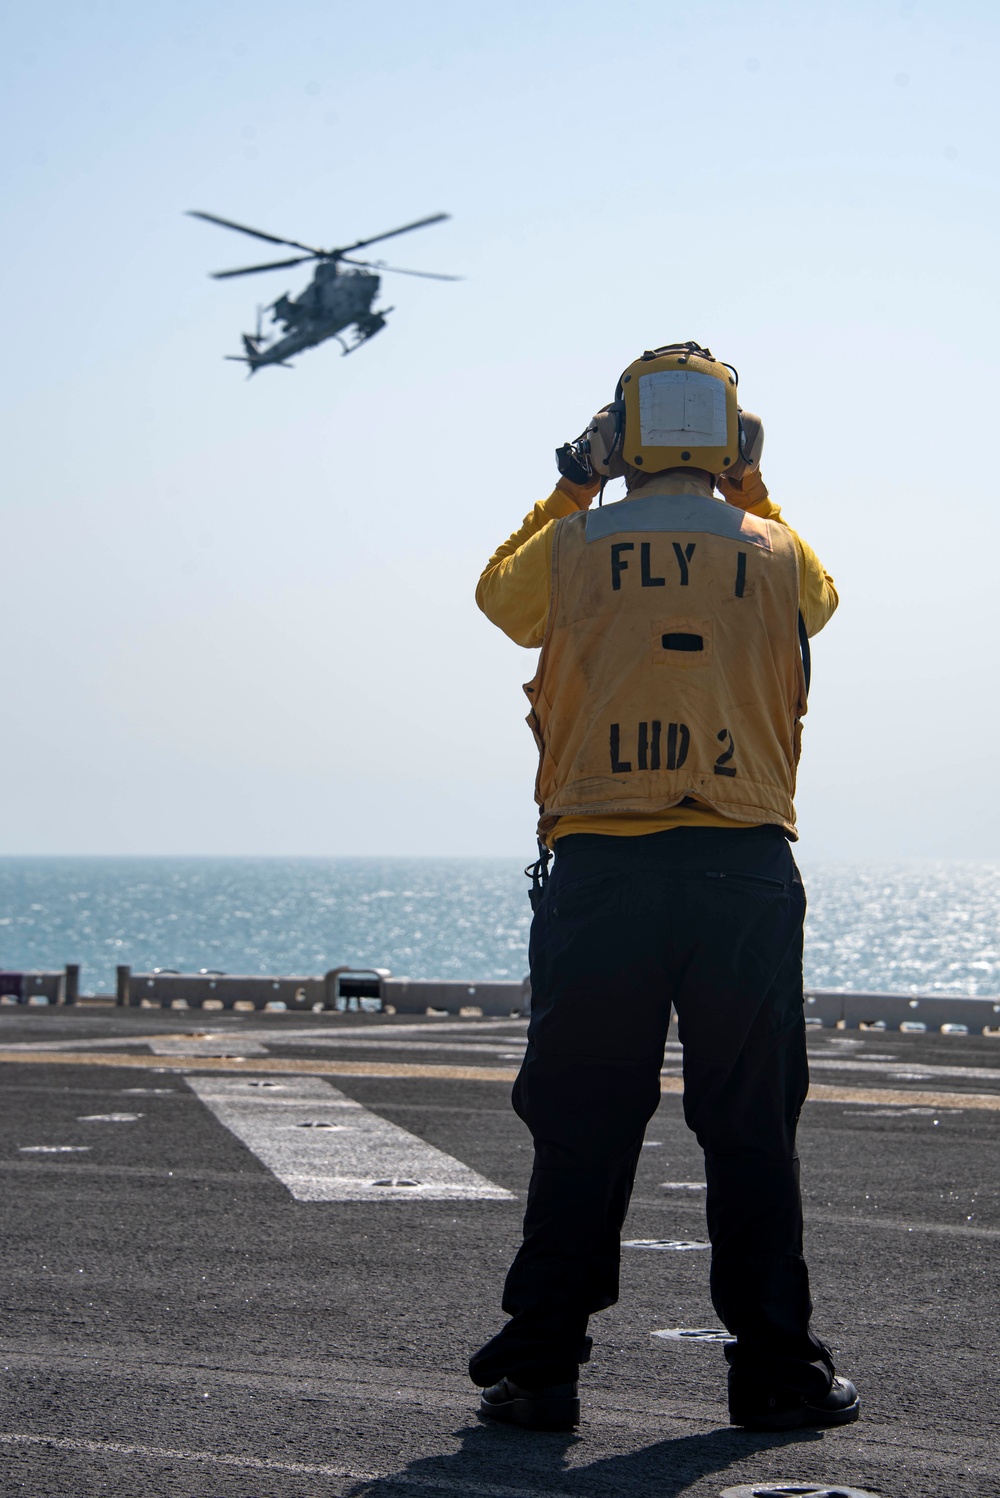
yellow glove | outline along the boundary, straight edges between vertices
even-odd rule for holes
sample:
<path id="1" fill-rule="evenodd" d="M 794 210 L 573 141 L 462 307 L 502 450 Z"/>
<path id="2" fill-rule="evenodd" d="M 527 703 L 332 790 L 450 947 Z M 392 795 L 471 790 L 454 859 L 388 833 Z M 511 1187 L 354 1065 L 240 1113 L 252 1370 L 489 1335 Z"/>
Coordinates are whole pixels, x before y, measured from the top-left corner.
<path id="1" fill-rule="evenodd" d="M 744 475 L 742 479 L 734 481 L 724 474 L 718 477 L 717 486 L 727 503 L 746 512 L 770 500 L 768 490 L 763 480 L 759 469 L 754 469 Z"/>
<path id="2" fill-rule="evenodd" d="M 564 493 L 573 500 L 579 509 L 587 510 L 601 486 L 601 475 L 597 474 L 592 480 L 582 484 L 574 483 L 564 475 L 559 478 L 556 485 L 556 489 Z"/>

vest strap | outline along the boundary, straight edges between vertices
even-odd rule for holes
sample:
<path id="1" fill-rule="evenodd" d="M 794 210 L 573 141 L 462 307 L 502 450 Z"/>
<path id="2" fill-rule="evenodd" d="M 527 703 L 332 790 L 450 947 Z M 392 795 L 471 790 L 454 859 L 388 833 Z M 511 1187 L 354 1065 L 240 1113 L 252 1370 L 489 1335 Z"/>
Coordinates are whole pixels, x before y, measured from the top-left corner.
<path id="1" fill-rule="evenodd" d="M 531 886 L 528 892 L 529 900 L 533 913 L 539 909 L 546 890 L 549 876 L 549 866 L 552 856 L 551 849 L 539 838 L 537 844 L 539 856 L 535 863 L 526 867 L 524 871 L 525 876 L 531 879 Z"/>
<path id="2" fill-rule="evenodd" d="M 811 681 L 811 649 L 804 619 L 801 610 L 798 615 L 798 636 L 801 653 L 805 683 L 806 695 L 809 693 Z"/>

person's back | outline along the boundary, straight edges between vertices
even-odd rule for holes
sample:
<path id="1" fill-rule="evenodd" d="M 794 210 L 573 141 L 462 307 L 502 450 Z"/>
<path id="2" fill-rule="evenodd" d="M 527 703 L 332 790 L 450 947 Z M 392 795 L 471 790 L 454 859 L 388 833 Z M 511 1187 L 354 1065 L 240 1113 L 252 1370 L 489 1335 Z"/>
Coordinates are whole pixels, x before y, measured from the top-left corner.
<path id="1" fill-rule="evenodd" d="M 576 1423 L 578 1365 L 589 1358 L 588 1316 L 617 1300 L 619 1239 L 646 1124 L 659 1103 L 659 1074 L 672 1005 L 684 1046 L 685 1117 L 705 1150 L 713 1302 L 735 1340 L 727 1346 L 731 1419 L 761 1429 L 844 1422 L 857 1417 L 858 1397 L 809 1328 L 811 1306 L 804 1255 L 794 1131 L 808 1084 L 802 1008 L 803 889 L 788 843 L 796 834 L 792 799 L 808 681 L 808 638 L 824 626 L 838 603 L 834 585 L 810 550 L 782 521 L 758 472 L 762 426 L 737 407 L 735 372 L 695 344 L 651 350 L 622 374 L 615 397 L 576 443 L 560 450 L 560 484 L 491 559 L 476 590 L 481 609 L 518 644 L 542 647 L 537 674 L 526 688 L 539 755 L 540 869 L 557 856 L 532 924 L 530 1040 L 513 1098 L 536 1143 L 523 1243 L 507 1277 L 502 1305 L 512 1319 L 469 1363 L 485 1416 L 547 1427 Z M 628 498 L 591 511 L 590 500 L 610 475 L 626 477 Z"/>

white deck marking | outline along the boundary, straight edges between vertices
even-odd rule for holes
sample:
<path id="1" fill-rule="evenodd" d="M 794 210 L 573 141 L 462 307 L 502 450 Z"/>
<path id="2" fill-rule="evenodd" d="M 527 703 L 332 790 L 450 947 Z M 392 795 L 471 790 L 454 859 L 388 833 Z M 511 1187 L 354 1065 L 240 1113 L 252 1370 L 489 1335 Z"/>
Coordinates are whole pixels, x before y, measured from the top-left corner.
<path id="1" fill-rule="evenodd" d="M 403 1472 L 369 1472 L 337 1465 L 317 1464 L 152 1446 L 141 1444 L 11 1432 L 0 1434 L 0 1446 L 24 1445 L 99 1456 L 116 1456 L 159 1461 L 199 1463 L 208 1466 L 333 1479 L 354 1483 L 383 1481 L 392 1485 L 425 1490 L 457 1492 L 464 1498 L 565 1498 L 565 1490 L 553 1491 L 533 1485 L 529 1487 L 478 1483 L 441 1476 L 425 1476 Z"/>
<path id="2" fill-rule="evenodd" d="M 229 1035 L 144 1037 L 143 1041 L 155 1055 L 204 1056 L 230 1056 L 236 1058 L 267 1055 L 267 1047 L 252 1039 L 246 1038 L 237 1031 Z"/>
<path id="3" fill-rule="evenodd" d="M 296 1200 L 306 1202 L 418 1200 L 514 1200 L 513 1193 L 488 1181 L 462 1163 L 395 1124 L 375 1115 L 319 1077 L 290 1075 L 277 1086 L 263 1088 L 247 1079 L 214 1074 L 186 1076 L 187 1084 L 221 1122 L 284 1184 Z"/>
<path id="4" fill-rule="evenodd" d="M 367 1038 L 336 1036 L 311 1037 L 306 1040 L 283 1036 L 268 1036 L 268 1046 L 272 1047 L 288 1044 L 316 1046 L 316 1048 L 354 1050 L 372 1048 L 384 1048 L 419 1051 L 434 1051 L 501 1056 L 514 1055 L 519 1061 L 527 1044 L 521 1036 L 505 1040 L 487 1040 L 480 1042 L 468 1040 L 427 1040 L 406 1036 L 399 1040 L 390 1039 L 389 1032 L 381 1032 L 377 1037 Z"/>
<path id="5" fill-rule="evenodd" d="M 452 1022 L 431 1020 L 420 1023 L 396 1025 L 348 1025 L 327 1031 L 302 1026 L 265 1028 L 251 1025 L 195 1034 L 171 1032 L 160 1035 L 139 1034 L 99 1038 L 75 1037 L 47 1041 L 9 1042 L 1 1048 L 6 1052 L 67 1052 L 106 1051 L 142 1046 L 160 1055 L 199 1056 L 263 1056 L 284 1045 L 353 1049 L 371 1046 L 388 1049 L 458 1051 L 473 1054 L 519 1054 L 525 1041 L 525 1021 L 469 1019 Z M 866 1072 L 901 1080 L 931 1080 L 944 1077 L 978 1081 L 1000 1081 L 1000 1067 L 915 1062 L 910 1065 L 876 1052 L 867 1057 L 826 1057 L 810 1052 L 811 1071 Z M 483 1043 L 435 1043 L 434 1036 L 442 1034 L 482 1035 L 491 1030 L 495 1036 Z M 667 1041 L 665 1074 L 674 1075 L 682 1052 L 679 1042 Z M 864 1046 L 860 1039 L 822 1036 L 826 1044 L 851 1048 Z"/>
<path id="6" fill-rule="evenodd" d="M 144 1116 L 140 1113 L 122 1113 L 115 1113 L 87 1115 L 78 1116 L 77 1121 L 84 1122 L 97 1122 L 128 1123 L 140 1120 Z"/>
<path id="7" fill-rule="evenodd" d="M 37 1145 L 33 1146 L 19 1146 L 19 1153 L 57 1154 L 89 1152 L 91 1147 L 87 1146 L 53 1145 Z"/>
<path id="8" fill-rule="evenodd" d="M 343 1016 L 339 1016 L 336 1030 L 326 1032 L 332 1036 L 352 1036 L 389 1035 L 426 1037 L 431 1034 L 479 1034 L 487 1032 L 499 1032 L 502 1036 L 515 1031 L 523 1039 L 527 1026 L 527 1018 L 507 1019 L 467 1018 L 453 1021 L 429 1018 L 414 1023 L 361 1025 L 343 1023 Z M 300 1027 L 293 1030 L 283 1030 L 284 1034 L 298 1041 L 322 1034 L 316 1027 L 308 1028 Z M 270 1036 L 273 1032 L 262 1030 L 249 1033 Z"/>
<path id="9" fill-rule="evenodd" d="M 24 1444 L 80 1453 L 140 1457 L 171 1461 L 191 1461 L 210 1465 L 298 1475 L 340 1477 L 363 1481 L 375 1481 L 379 1475 L 338 1466 L 272 1460 L 226 1454 L 157 1447 L 138 1444 L 20 1433 L 0 1433 L 0 1444 L 11 1446 Z"/>

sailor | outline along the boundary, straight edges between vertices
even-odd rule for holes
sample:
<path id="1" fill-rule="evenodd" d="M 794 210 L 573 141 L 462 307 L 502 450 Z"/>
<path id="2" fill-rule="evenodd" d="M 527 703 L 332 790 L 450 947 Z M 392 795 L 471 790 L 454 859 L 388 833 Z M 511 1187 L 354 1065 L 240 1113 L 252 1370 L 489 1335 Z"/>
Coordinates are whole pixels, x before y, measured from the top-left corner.
<path id="1" fill-rule="evenodd" d="M 620 1237 L 647 1123 L 660 1103 L 660 1076 L 671 1006 L 683 1047 L 684 1115 L 705 1153 L 712 1304 L 733 1338 L 725 1345 L 731 1423 L 762 1430 L 843 1424 L 858 1418 L 859 1397 L 815 1332 L 803 1243 L 796 1130 L 808 1083 L 803 1010 L 802 938 L 806 896 L 789 844 L 797 838 L 793 797 L 808 682 L 808 639 L 824 627 L 838 604 L 834 584 L 811 549 L 785 524 L 760 475 L 762 424 L 737 404 L 736 372 L 695 343 L 650 349 L 623 372 L 615 396 L 576 443 L 560 449 L 558 485 L 490 559 L 475 595 L 482 611 L 518 645 L 542 650 L 528 693 L 537 748 L 540 852 L 530 942 L 531 1014 L 526 1055 L 513 1090 L 513 1106 L 533 1135 L 534 1153 L 521 1245 L 506 1278 L 502 1304 L 511 1319 L 469 1362 L 484 1416 L 538 1428 L 569 1429 L 579 1421 L 578 1373 L 592 1352 L 587 1319 L 618 1299 Z M 627 480 L 624 500 L 590 508 L 609 476 Z"/>

